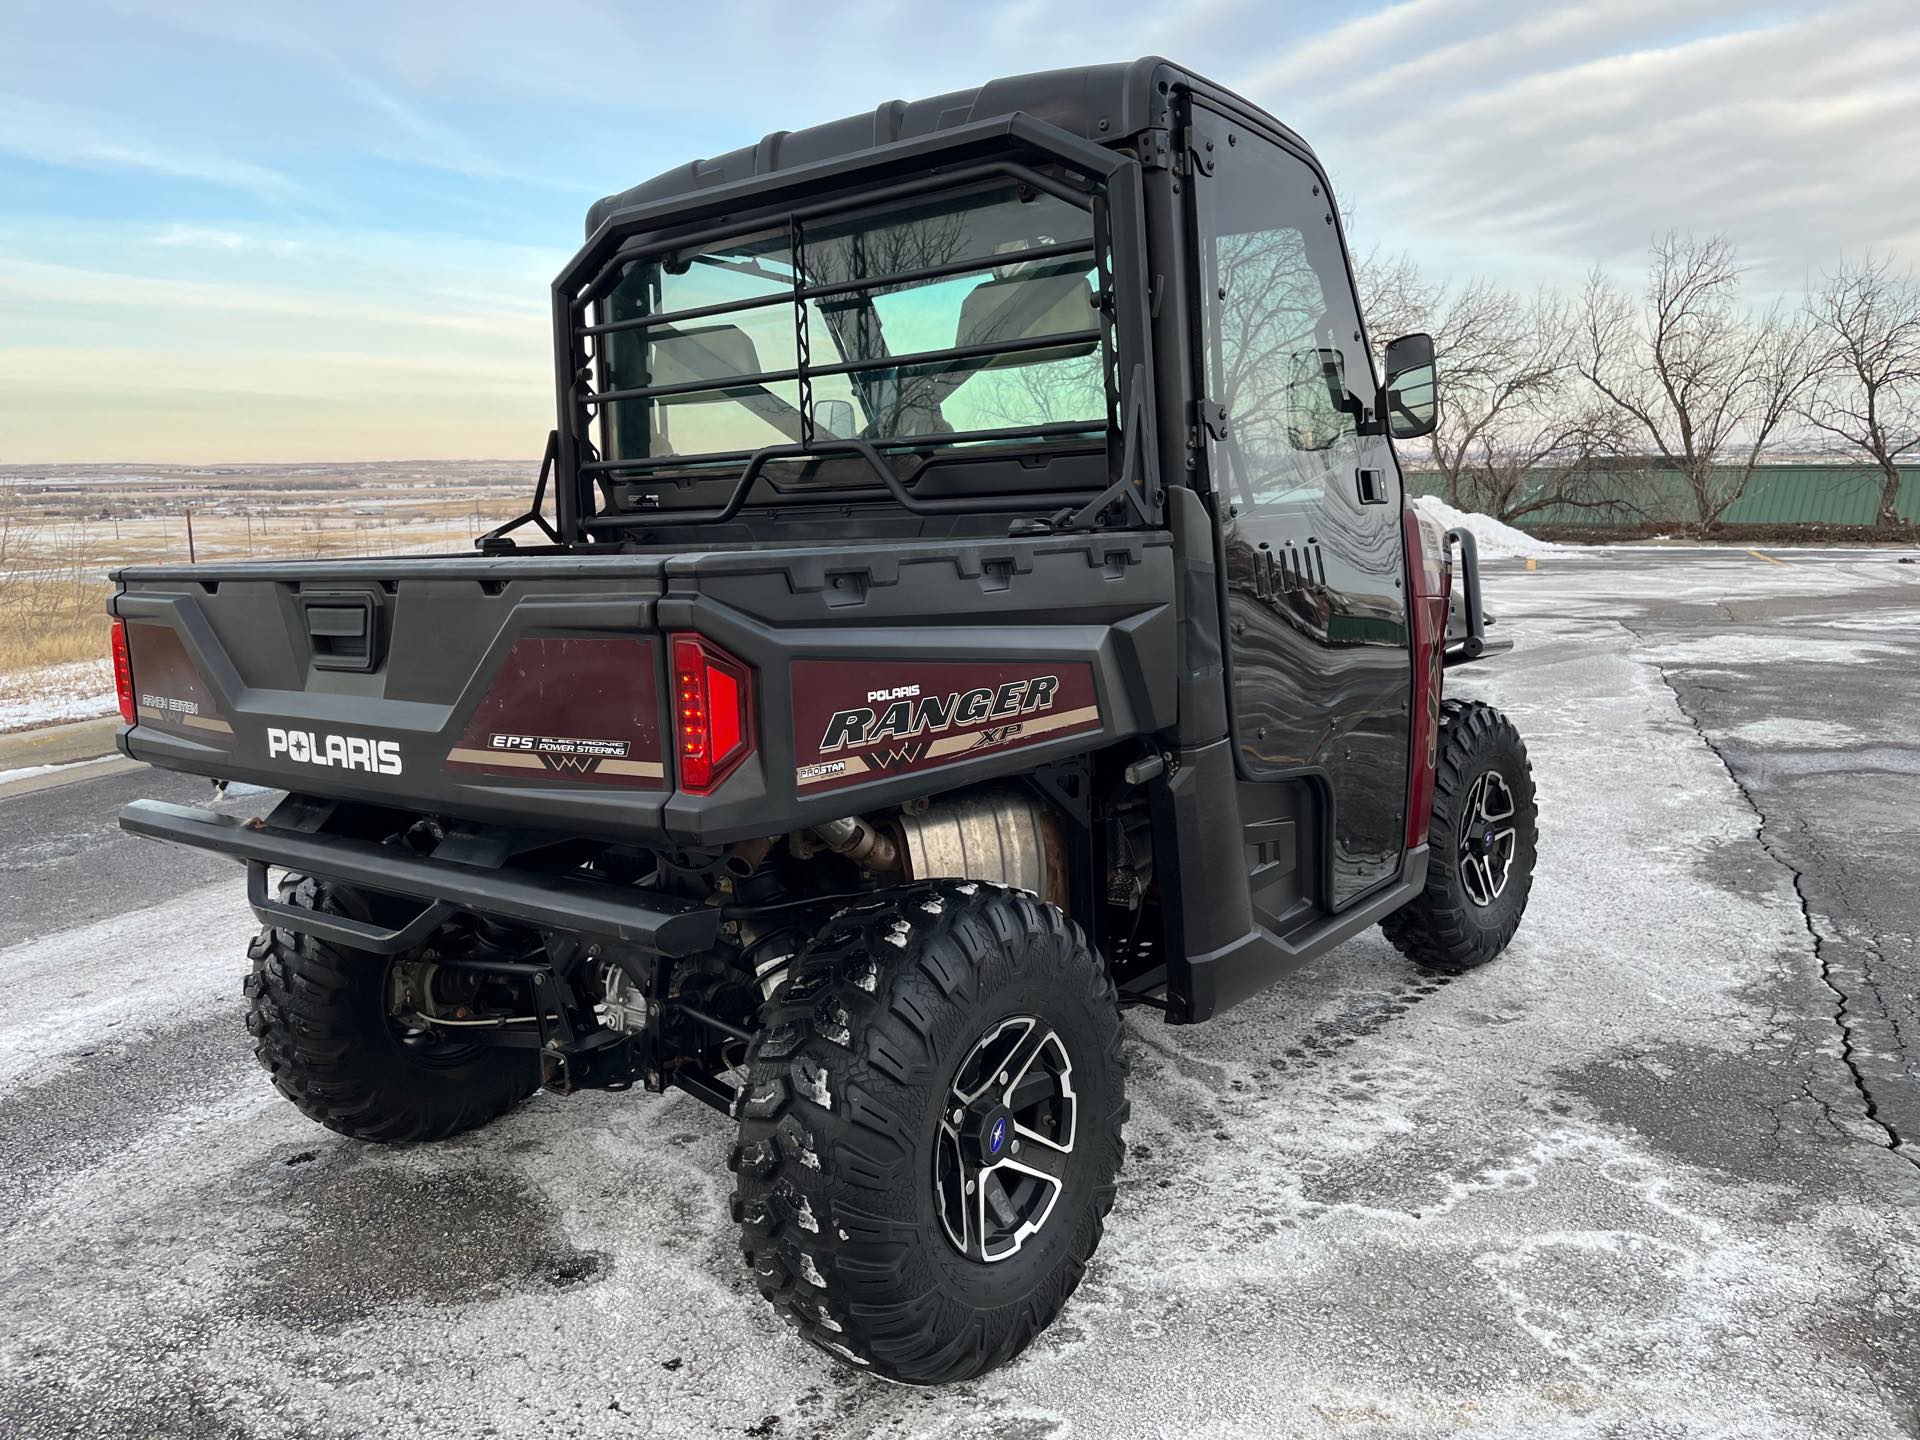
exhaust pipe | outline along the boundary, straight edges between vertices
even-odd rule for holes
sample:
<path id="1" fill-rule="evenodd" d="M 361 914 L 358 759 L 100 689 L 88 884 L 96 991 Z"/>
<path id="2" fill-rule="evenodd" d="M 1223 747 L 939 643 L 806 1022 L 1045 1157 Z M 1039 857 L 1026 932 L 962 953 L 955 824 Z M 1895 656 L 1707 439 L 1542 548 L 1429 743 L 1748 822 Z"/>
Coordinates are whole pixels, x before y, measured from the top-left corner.
<path id="1" fill-rule="evenodd" d="M 900 866 L 900 851 L 892 839 L 861 817 L 850 816 L 816 825 L 811 833 L 827 848 L 873 870 L 894 870 Z"/>

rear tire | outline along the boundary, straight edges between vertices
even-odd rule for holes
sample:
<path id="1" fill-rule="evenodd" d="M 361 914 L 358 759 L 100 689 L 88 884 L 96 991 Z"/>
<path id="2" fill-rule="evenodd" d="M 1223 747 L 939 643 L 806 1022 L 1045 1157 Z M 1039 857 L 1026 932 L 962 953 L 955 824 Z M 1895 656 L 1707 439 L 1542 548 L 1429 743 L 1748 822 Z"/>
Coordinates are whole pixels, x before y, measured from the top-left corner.
<path id="1" fill-rule="evenodd" d="M 841 912 L 800 955 L 750 1047 L 738 1142 L 729 1162 L 737 1176 L 734 1206 L 748 1262 L 766 1299 L 814 1345 L 892 1380 L 923 1385 L 967 1380 L 1011 1359 L 1054 1319 L 1081 1279 L 1113 1200 L 1127 1110 L 1121 1024 L 1113 981 L 1077 927 L 1057 909 L 1027 894 L 982 883 L 943 881 L 891 890 Z M 959 1190 L 971 1173 L 978 1207 L 968 1212 Z M 979 1099 L 963 1107 L 956 1097 L 978 1086 Z"/>
<path id="2" fill-rule="evenodd" d="M 1426 882 L 1421 895 L 1381 923 L 1388 940 L 1418 966 L 1445 974 L 1461 974 L 1493 961 L 1506 947 L 1520 924 L 1530 891 L 1537 850 L 1537 811 L 1532 773 L 1525 746 L 1515 727 L 1500 711 L 1481 702 L 1443 702 Z"/>
<path id="3" fill-rule="evenodd" d="M 393 959 L 333 945 L 289 930 L 267 928 L 248 947 L 254 965 L 244 987 L 255 1054 L 279 1090 L 309 1118 L 352 1138 L 381 1143 L 440 1140 L 485 1124 L 520 1103 L 539 1085 L 539 1066 L 533 1052 L 474 1045 L 409 1048 L 396 1033 L 388 1015 L 388 978 Z M 281 882 L 281 900 L 306 908 L 365 919 L 365 908 L 356 892 L 309 877 L 289 875 Z"/>

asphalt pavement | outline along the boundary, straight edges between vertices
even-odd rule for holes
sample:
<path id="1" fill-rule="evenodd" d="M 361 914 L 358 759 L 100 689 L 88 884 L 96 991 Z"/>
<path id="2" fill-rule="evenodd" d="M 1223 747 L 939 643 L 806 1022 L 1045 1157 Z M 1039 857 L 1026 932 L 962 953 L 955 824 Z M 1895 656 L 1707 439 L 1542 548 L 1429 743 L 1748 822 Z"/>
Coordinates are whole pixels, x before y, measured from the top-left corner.
<path id="1" fill-rule="evenodd" d="M 1447 683 L 1508 708 L 1531 746 L 1542 805 L 1540 872 L 1525 925 L 1498 965 L 1454 982 L 1420 975 L 1371 934 L 1207 1026 L 1181 1030 L 1132 1013 L 1130 1153 L 1105 1243 L 1066 1313 L 1018 1363 L 965 1387 L 912 1392 L 835 1365 L 790 1336 L 748 1284 L 727 1214 L 729 1122 L 686 1097 L 541 1095 L 489 1129 L 434 1148 L 368 1148 L 308 1124 L 251 1062 L 239 995 L 252 920 L 230 863 L 120 836 L 111 816 L 130 797 L 207 798 L 206 783 L 137 769 L 0 798 L 0 1429 L 5 1437 L 664 1436 L 1891 1436 L 1920 1434 L 1920 1022 L 1919 749 L 1920 567 L 1888 552 L 1633 550 L 1489 563 L 1489 603 L 1516 650 Z"/>

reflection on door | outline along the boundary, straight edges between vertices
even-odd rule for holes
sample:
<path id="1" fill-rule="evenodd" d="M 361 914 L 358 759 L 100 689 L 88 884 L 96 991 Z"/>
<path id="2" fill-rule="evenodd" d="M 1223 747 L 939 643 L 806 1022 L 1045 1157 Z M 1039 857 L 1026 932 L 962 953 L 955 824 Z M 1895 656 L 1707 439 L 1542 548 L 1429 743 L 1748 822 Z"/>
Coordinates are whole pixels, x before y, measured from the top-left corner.
<path id="1" fill-rule="evenodd" d="M 1212 145 L 1213 173 L 1197 177 L 1212 485 L 1225 541 L 1233 730 L 1242 775 L 1253 782 L 1322 775 L 1333 810 L 1332 904 L 1340 906 L 1397 872 L 1404 836 L 1410 685 L 1398 473 L 1383 437 L 1361 433 L 1375 386 L 1327 193 L 1308 165 L 1219 116 L 1195 107 L 1195 149 Z"/>

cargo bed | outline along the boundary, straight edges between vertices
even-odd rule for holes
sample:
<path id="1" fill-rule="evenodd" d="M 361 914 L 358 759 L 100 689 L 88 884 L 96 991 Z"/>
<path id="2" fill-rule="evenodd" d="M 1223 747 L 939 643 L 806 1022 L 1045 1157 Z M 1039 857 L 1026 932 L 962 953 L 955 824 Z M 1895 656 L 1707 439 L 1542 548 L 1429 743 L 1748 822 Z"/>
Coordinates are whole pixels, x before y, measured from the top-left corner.
<path id="1" fill-rule="evenodd" d="M 1014 772 L 1174 723 L 1173 568 L 1166 536 L 1109 534 L 774 547 L 140 567 L 117 571 L 113 611 L 126 625 L 137 711 L 120 749 L 153 765 L 310 794 L 541 830 L 646 842 L 717 843 L 772 833 L 926 793 L 931 770 L 943 787 Z M 702 636 L 701 704 L 739 705 L 734 765 L 695 794 L 666 703 L 676 690 L 674 635 Z"/>

